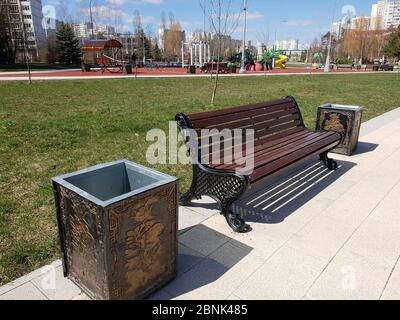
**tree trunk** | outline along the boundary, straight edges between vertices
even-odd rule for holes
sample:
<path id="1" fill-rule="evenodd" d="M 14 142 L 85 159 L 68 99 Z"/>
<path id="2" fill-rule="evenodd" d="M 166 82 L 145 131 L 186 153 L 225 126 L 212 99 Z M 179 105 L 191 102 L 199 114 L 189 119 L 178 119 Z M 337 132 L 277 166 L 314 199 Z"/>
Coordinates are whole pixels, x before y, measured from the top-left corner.
<path id="1" fill-rule="evenodd" d="M 219 41 L 217 57 L 217 66 L 216 75 L 214 83 L 214 87 L 211 100 L 211 104 L 213 107 L 215 100 L 218 88 L 219 72 L 220 60 L 219 60 L 221 52 L 221 41 L 219 38 L 218 42 Z M 211 73 L 212 75 L 212 70 Z"/>

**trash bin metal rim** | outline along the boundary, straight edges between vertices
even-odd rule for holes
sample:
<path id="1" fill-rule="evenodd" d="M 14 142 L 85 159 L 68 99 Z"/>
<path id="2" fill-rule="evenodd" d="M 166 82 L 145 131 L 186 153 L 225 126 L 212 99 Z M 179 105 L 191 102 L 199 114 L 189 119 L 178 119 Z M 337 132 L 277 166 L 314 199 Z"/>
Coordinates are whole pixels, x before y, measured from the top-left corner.
<path id="1" fill-rule="evenodd" d="M 355 111 L 359 111 L 364 109 L 364 107 L 360 106 L 349 105 L 335 104 L 331 104 L 327 103 L 329 104 L 324 104 L 319 107 L 321 109 L 333 109 L 344 110 Z"/>
<path id="2" fill-rule="evenodd" d="M 70 190 L 75 192 L 84 198 L 92 202 L 101 207 L 105 208 L 109 206 L 141 193 L 151 190 L 178 180 L 177 178 L 157 171 L 125 159 L 124 160 L 120 160 L 103 164 L 97 165 L 73 172 L 52 178 L 52 181 Z M 128 167 L 140 170 L 140 174 L 145 175 L 156 180 L 155 182 L 135 189 L 129 192 L 106 200 L 102 200 L 88 192 L 67 181 L 67 179 L 86 174 L 94 173 L 99 170 L 115 166 L 121 164 L 128 165 Z"/>

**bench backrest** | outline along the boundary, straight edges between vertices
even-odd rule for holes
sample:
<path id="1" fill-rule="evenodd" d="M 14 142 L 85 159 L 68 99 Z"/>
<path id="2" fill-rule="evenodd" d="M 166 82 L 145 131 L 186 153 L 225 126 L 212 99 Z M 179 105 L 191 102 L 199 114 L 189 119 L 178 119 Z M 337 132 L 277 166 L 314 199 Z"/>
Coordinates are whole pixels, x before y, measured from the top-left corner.
<path id="1" fill-rule="evenodd" d="M 355 66 L 348 64 L 339 64 L 338 63 L 337 68 L 347 68 L 351 69 Z"/>
<path id="2" fill-rule="evenodd" d="M 216 129 L 220 131 L 227 129 L 231 130 L 238 129 L 254 129 L 255 145 L 263 144 L 268 141 L 276 139 L 304 130 L 304 123 L 298 106 L 294 97 L 288 97 L 284 99 L 254 104 L 238 107 L 200 113 L 191 114 L 186 117 L 189 122 L 191 127 L 196 130 L 199 138 L 202 129 Z M 196 143 L 202 148 L 200 141 L 191 141 L 191 143 Z"/>
<path id="3" fill-rule="evenodd" d="M 216 63 L 209 63 L 207 66 L 208 70 L 212 70 L 213 71 L 217 70 L 217 66 L 218 68 L 218 70 L 223 70 L 227 68 L 227 63 L 224 63 L 222 62 L 218 64 Z"/>

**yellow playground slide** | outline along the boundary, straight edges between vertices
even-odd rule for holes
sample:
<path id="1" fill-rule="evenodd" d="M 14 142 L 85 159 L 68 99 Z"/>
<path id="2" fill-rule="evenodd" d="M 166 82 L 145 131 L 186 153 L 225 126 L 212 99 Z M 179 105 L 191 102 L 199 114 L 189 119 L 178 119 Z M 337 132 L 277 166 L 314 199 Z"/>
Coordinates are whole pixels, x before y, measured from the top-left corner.
<path id="1" fill-rule="evenodd" d="M 282 69 L 285 69 L 286 67 L 286 62 L 288 61 L 288 57 L 284 55 L 279 55 L 278 59 L 275 62 L 275 67 Z"/>

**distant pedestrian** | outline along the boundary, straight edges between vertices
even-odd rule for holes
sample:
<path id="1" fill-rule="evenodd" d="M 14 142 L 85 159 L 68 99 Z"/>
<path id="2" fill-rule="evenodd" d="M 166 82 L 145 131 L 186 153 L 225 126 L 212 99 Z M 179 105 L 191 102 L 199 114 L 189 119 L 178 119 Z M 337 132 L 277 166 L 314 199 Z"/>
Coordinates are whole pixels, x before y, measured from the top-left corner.
<path id="1" fill-rule="evenodd" d="M 136 66 L 136 62 L 137 58 L 135 53 L 133 53 L 130 60 L 130 64 L 133 66 Z"/>

